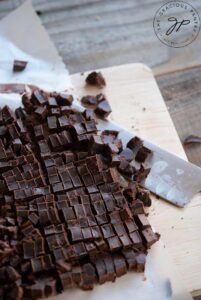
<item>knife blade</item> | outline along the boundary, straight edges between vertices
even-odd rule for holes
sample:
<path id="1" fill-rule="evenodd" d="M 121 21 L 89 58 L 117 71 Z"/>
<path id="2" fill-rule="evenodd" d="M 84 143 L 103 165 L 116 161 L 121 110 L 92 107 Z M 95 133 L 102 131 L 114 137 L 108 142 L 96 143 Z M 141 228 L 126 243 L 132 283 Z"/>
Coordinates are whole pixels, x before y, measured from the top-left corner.
<path id="1" fill-rule="evenodd" d="M 155 194 L 167 201 L 179 207 L 183 207 L 189 203 L 192 199 L 194 195 L 201 191 L 201 168 L 189 162 L 184 160 L 173 154 L 146 140 L 143 140 L 144 146 L 148 148 L 153 151 L 153 153 L 144 165 L 146 168 L 152 168 L 147 178 L 140 184 L 144 187 L 148 189 Z M 98 125 L 98 130 L 103 130 L 107 129 L 119 131 L 119 136 L 122 140 L 125 147 L 129 140 L 135 136 L 134 134 L 123 128 L 113 122 L 109 120 L 99 120 Z"/>

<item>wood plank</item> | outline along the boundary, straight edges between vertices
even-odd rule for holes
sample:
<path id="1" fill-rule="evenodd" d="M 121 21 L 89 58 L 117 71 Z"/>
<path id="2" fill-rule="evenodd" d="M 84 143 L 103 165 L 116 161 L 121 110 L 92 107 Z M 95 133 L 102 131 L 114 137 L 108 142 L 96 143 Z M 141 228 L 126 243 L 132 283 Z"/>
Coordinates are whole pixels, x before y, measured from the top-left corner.
<path id="1" fill-rule="evenodd" d="M 141 62 L 145 63 L 154 69 L 155 74 L 162 74 L 198 65 L 201 63 L 201 54 L 199 50 L 201 46 L 201 34 L 196 41 L 187 47 L 179 49 L 170 48 L 162 44 L 155 35 L 152 24 L 155 13 L 161 5 L 161 0 L 145 0 L 141 1 L 133 0 L 106 0 L 77 0 L 72 2 L 71 0 L 50 1 L 44 0 L 33 0 L 33 5 L 39 13 L 43 24 L 52 38 L 71 73 L 97 68 L 123 64 L 124 63 Z M 24 0 L 5 0 L 0 2 L 0 17 L 2 17 L 20 4 Z M 201 1 L 195 0 L 193 4 L 197 9 L 201 14 Z"/>
<path id="2" fill-rule="evenodd" d="M 117 121 L 122 126 L 138 134 L 144 138 L 148 139 L 170 151 L 184 158 L 186 157 L 184 151 L 157 85 L 150 69 L 143 65 L 139 64 L 133 64 L 104 69 L 102 71 L 108 83 L 107 87 L 104 91 L 109 99 L 113 109 L 112 119 Z M 150 219 L 156 230 L 160 231 L 162 241 L 176 264 L 189 291 L 193 291 L 201 289 L 200 281 L 201 275 L 201 212 L 201 197 L 197 196 L 186 209 L 180 209 L 154 197 L 153 202 L 153 206 L 150 212 Z M 91 92 L 84 87 L 84 79 L 86 75 L 71 75 L 78 96 L 82 96 Z"/>
<path id="3" fill-rule="evenodd" d="M 186 71 L 172 73 L 167 75 L 164 75 L 157 77 L 157 81 L 160 87 L 160 89 L 165 100 L 171 116 L 180 138 L 182 143 L 187 136 L 192 134 L 196 135 L 201 136 L 201 100 L 200 102 L 201 94 L 201 68 L 194 68 Z M 196 144 L 192 145 L 185 146 L 185 150 L 189 161 L 201 166 L 201 144 Z"/>

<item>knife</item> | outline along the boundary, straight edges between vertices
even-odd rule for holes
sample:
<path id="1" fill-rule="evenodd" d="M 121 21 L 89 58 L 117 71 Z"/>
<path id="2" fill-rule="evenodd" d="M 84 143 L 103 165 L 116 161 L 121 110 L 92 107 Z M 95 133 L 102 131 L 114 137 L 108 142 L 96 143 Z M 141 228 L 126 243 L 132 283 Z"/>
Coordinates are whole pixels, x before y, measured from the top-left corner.
<path id="1" fill-rule="evenodd" d="M 201 191 L 201 168 L 191 163 L 186 161 L 171 153 L 157 146 L 146 140 L 143 141 L 144 146 L 150 149 L 154 153 L 147 160 L 144 166 L 147 168 L 152 168 L 148 176 L 141 184 L 144 187 L 148 189 L 155 194 L 167 201 L 179 207 L 183 207 L 189 203 L 192 199 L 194 195 Z M 110 130 L 115 130 L 119 131 L 119 136 L 122 140 L 124 147 L 130 139 L 134 137 L 134 134 L 123 128 L 119 126 L 113 122 L 109 120 L 98 120 L 98 129 L 101 130 L 109 129 Z"/>

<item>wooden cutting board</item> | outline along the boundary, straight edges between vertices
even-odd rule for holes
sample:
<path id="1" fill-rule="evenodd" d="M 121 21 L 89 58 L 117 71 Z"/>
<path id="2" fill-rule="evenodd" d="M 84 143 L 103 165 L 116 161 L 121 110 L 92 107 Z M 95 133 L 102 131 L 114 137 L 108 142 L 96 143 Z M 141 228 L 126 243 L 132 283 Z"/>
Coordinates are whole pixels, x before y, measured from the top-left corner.
<path id="1" fill-rule="evenodd" d="M 184 151 L 165 104 L 151 70 L 146 66 L 142 64 L 129 64 L 103 69 L 101 71 L 106 79 L 107 85 L 105 89 L 98 92 L 104 92 L 107 96 L 112 107 L 113 112 L 111 118 L 120 125 L 135 133 L 143 138 L 147 139 L 169 151 L 185 159 L 187 159 Z M 188 291 L 199 294 L 199 289 L 201 295 L 201 196 L 196 196 L 190 204 L 184 209 L 178 208 L 159 199 L 153 196 L 153 204 L 150 210 L 150 220 L 157 231 L 161 233 L 161 238 L 166 248 L 172 257 L 175 265 L 177 265 Z M 84 81 L 87 73 L 76 74 L 71 76 L 72 81 L 78 96 L 94 93 L 98 93 L 95 89 L 86 89 Z"/>

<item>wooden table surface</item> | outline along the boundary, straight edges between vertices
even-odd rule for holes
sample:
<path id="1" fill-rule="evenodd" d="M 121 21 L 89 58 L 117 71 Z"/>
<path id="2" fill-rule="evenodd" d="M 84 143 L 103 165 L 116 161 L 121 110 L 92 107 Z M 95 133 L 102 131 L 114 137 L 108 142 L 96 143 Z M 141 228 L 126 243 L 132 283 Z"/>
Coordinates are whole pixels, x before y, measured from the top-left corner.
<path id="1" fill-rule="evenodd" d="M 200 99 L 201 93 L 201 33 L 193 43 L 183 48 L 170 48 L 161 43 L 157 38 L 153 30 L 153 19 L 155 14 L 159 7 L 167 1 L 157 0 L 67 0 L 32 0 L 33 4 L 42 22 L 55 44 L 59 52 L 71 73 L 83 71 L 128 63 L 143 62 L 152 68 L 179 136 L 182 141 L 188 134 L 196 134 L 201 136 L 201 103 Z M 0 0 L 0 18 L 2 18 L 21 4 L 24 0 Z M 201 166 L 201 145 L 185 147 L 186 154 L 189 160 Z M 201 1 L 197 0 L 188 0 L 194 6 L 201 16 Z"/>

